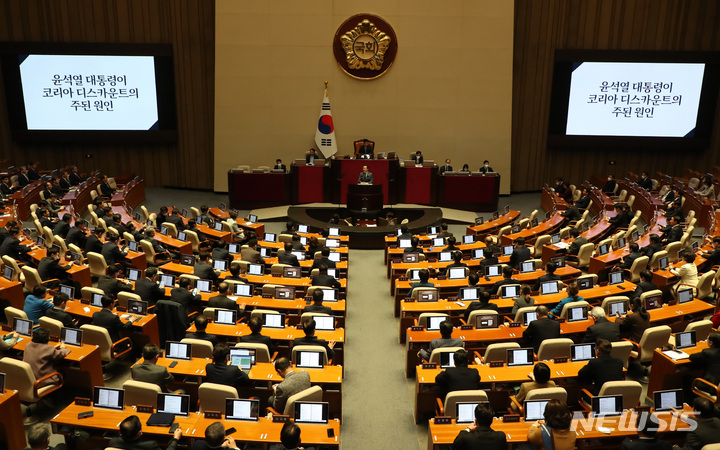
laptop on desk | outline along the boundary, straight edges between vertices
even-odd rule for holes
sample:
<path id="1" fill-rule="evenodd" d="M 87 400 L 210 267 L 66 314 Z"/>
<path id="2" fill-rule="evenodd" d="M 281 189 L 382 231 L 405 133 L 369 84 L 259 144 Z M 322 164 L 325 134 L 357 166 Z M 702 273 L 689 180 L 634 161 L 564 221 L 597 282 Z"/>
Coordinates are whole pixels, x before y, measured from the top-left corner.
<path id="1" fill-rule="evenodd" d="M 60 342 L 61 342 L 67 345 L 78 346 L 82 346 L 82 330 L 73 328 L 68 328 L 62 327 L 60 335 Z"/>
<path id="2" fill-rule="evenodd" d="M 257 422 L 259 419 L 259 400 L 255 399 L 239 399 L 227 398 L 226 403 L 225 420 L 231 420 L 248 421 Z"/>
<path id="3" fill-rule="evenodd" d="M 93 394 L 93 406 L 96 408 L 101 408 L 117 410 L 124 410 L 124 389 L 117 389 L 95 386 Z"/>

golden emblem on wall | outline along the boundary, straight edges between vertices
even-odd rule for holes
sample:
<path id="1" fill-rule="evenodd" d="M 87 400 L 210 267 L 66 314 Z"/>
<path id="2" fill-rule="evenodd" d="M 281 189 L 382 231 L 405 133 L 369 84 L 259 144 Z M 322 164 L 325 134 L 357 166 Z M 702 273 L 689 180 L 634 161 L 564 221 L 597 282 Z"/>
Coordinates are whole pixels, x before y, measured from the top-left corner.
<path id="1" fill-rule="evenodd" d="M 397 52 L 397 39 L 391 26 L 380 17 L 368 14 L 358 14 L 346 20 L 336 31 L 333 48 L 336 60 L 344 72 L 355 78 L 365 80 L 377 78 L 385 73 L 393 63 Z"/>

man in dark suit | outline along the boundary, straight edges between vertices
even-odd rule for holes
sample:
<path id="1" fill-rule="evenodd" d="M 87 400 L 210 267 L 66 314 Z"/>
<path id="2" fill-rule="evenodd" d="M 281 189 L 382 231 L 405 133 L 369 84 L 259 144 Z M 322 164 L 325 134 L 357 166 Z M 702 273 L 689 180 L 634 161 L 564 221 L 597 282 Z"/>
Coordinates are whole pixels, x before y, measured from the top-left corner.
<path id="1" fill-rule="evenodd" d="M 186 226 L 184 222 L 181 214 L 181 210 L 177 208 L 173 208 L 172 212 L 166 220 L 167 223 L 171 223 L 175 226 L 177 231 L 182 231 L 186 229 Z"/>
<path id="2" fill-rule="evenodd" d="M 104 294 L 116 299 L 118 292 L 132 292 L 132 286 L 128 283 L 123 282 L 117 278 L 119 270 L 117 266 L 113 265 L 107 267 L 107 274 L 100 277 L 97 285 L 98 289 L 104 290 Z"/>
<path id="3" fill-rule="evenodd" d="M 249 376 L 237 366 L 228 364 L 230 357 L 230 350 L 227 344 L 221 343 L 215 346 L 213 350 L 213 362 L 206 365 L 206 375 L 204 382 L 219 384 L 235 387 L 237 389 L 250 384 Z"/>
<path id="4" fill-rule="evenodd" d="M 479 172 L 486 174 L 495 172 L 491 166 L 490 167 L 489 162 L 488 160 L 484 160 L 483 162 L 483 166 L 479 168 Z"/>
<path id="5" fill-rule="evenodd" d="M 60 256 L 58 247 L 53 247 L 47 250 L 47 256 L 42 258 L 38 266 L 38 273 L 40 277 L 44 282 L 48 280 L 55 279 L 59 280 L 46 285 L 54 289 L 58 287 L 58 284 L 72 285 L 68 271 L 72 265 L 60 266 Z"/>
<path id="6" fill-rule="evenodd" d="M 120 432 L 120 437 L 113 438 L 108 442 L 108 447 L 117 448 L 125 450 L 160 450 L 156 441 L 141 441 L 142 431 L 142 425 L 140 419 L 135 415 L 131 415 L 122 421 L 119 426 Z M 167 446 L 167 450 L 175 450 L 182 435 L 182 427 L 178 427 L 174 432 L 172 438 Z"/>
<path id="7" fill-rule="evenodd" d="M 208 307 L 219 308 L 238 311 L 238 318 L 244 313 L 245 305 L 247 304 L 243 303 L 239 305 L 233 300 L 227 297 L 229 290 L 229 284 L 225 282 L 221 282 L 218 287 L 218 295 L 211 297 L 208 301 Z"/>
<path id="8" fill-rule="evenodd" d="M 212 266 L 209 262 L 210 253 L 206 251 L 203 251 L 199 253 L 198 261 L 195 265 L 193 274 L 201 279 L 211 280 L 216 286 L 220 282 L 219 273 L 214 270 Z"/>
<path id="9" fill-rule="evenodd" d="M 468 368 L 469 358 L 468 352 L 464 349 L 459 349 L 454 354 L 454 367 L 450 367 L 441 372 L 436 376 L 435 381 L 445 395 L 450 392 L 460 390 L 477 390 L 480 382 L 480 376 L 476 368 Z"/>
<path id="10" fill-rule="evenodd" d="M 27 167 L 23 166 L 20 169 L 20 173 L 18 173 L 18 183 L 19 183 L 21 187 L 27 186 L 30 182 L 31 180 L 29 179 Z"/>
<path id="11" fill-rule="evenodd" d="M 31 259 L 28 254 L 32 249 L 32 247 L 20 244 L 20 228 L 12 228 L 9 232 L 8 236 L 0 246 L 0 255 L 2 256 L 6 255 L 11 257 L 17 261 L 22 261 L 26 263 L 30 263 Z"/>
<path id="12" fill-rule="evenodd" d="M 610 231 L 613 232 L 620 228 L 627 228 L 633 217 L 629 210 L 630 208 L 625 204 L 619 203 L 615 205 L 616 216 L 608 219 L 608 221 L 610 224 Z"/>
<path id="13" fill-rule="evenodd" d="M 439 172 L 441 175 L 445 173 L 446 172 L 451 172 L 453 171 L 453 167 L 450 165 L 451 161 L 450 159 L 446 159 L 445 161 L 445 165 L 444 165 L 439 168 Z"/>
<path id="14" fill-rule="evenodd" d="M 231 449 L 236 449 L 238 447 L 234 439 L 230 436 L 226 436 L 226 429 L 222 422 L 216 421 L 207 426 L 205 430 L 205 440 L 197 440 L 193 443 L 192 450 L 212 450 L 228 448 Z"/>
<path id="15" fill-rule="evenodd" d="M 652 283 L 653 273 L 648 270 L 643 270 L 640 275 L 641 281 L 637 285 L 636 289 L 633 291 L 632 298 L 639 298 L 642 293 L 658 289 L 657 285 L 653 282 Z"/>
<path id="16" fill-rule="evenodd" d="M 682 450 L 699 450 L 709 444 L 720 443 L 720 419 L 715 416 L 715 407 L 707 398 L 697 397 L 693 402 L 693 408 L 696 413 L 695 419 L 697 423 L 697 427 L 693 430 L 687 433 L 684 445 L 681 447 L 677 445 L 673 447 Z"/>
<path id="17" fill-rule="evenodd" d="M 636 426 L 638 433 L 638 438 L 634 439 L 626 438 L 622 444 L 622 450 L 671 450 L 672 447 L 670 443 L 657 437 L 657 433 L 660 428 L 660 423 L 658 417 L 648 411 L 643 411 L 637 415 Z"/>
<path id="18" fill-rule="evenodd" d="M 720 236 L 712 237 L 712 246 L 713 250 L 710 252 L 703 252 L 702 255 L 706 260 L 704 267 L 710 268 L 716 265 L 720 265 Z"/>
<path id="19" fill-rule="evenodd" d="M 224 260 L 228 261 L 232 259 L 227 247 L 227 243 L 223 240 L 217 240 L 214 245 L 211 252 L 211 256 L 212 260 Z"/>
<path id="20" fill-rule="evenodd" d="M 363 139 L 358 149 L 358 157 L 362 159 L 372 159 L 373 151 L 374 151 L 373 147 L 368 139 Z"/>
<path id="21" fill-rule="evenodd" d="M 241 250 L 241 261 L 247 261 L 251 263 L 266 264 L 260 253 L 257 249 L 257 239 L 252 239 L 248 241 L 248 247 Z"/>
<path id="22" fill-rule="evenodd" d="M 238 281 L 243 283 L 248 284 L 249 282 L 247 278 L 240 276 L 240 265 L 237 263 L 231 263 L 228 268 L 229 273 L 230 271 L 230 276 L 225 277 L 225 281 Z"/>
<path id="23" fill-rule="evenodd" d="M 300 235 L 296 234 L 293 234 L 291 240 L 292 250 L 295 251 L 303 252 L 303 254 L 306 250 L 305 246 L 302 244 Z"/>
<path id="24" fill-rule="evenodd" d="M 526 261 L 532 258 L 531 252 L 529 247 L 525 246 L 525 238 L 521 236 L 516 239 L 514 243 L 515 247 L 510 257 L 510 266 L 515 269 L 519 269 L 522 262 Z"/>
<path id="25" fill-rule="evenodd" d="M 708 340 L 708 347 L 700 352 L 690 354 L 690 362 L 696 367 L 700 367 L 705 369 L 705 373 L 702 378 L 713 384 L 720 384 L 720 333 L 714 331 L 710 333 Z"/>
<path id="26" fill-rule="evenodd" d="M 423 249 L 419 246 L 419 239 L 417 236 L 413 236 L 410 240 L 410 247 L 408 247 L 403 250 L 403 253 L 423 253 Z"/>
<path id="27" fill-rule="evenodd" d="M 263 320 L 259 317 L 253 317 L 248 324 L 252 334 L 248 335 L 240 336 L 240 342 L 252 343 L 265 344 L 267 347 L 271 356 L 273 352 L 273 347 L 271 338 L 267 336 L 262 335 L 261 333 L 263 326 Z"/>
<path id="28" fill-rule="evenodd" d="M 415 288 L 430 287 L 435 287 L 434 283 L 429 282 L 429 271 L 424 268 L 419 271 L 418 275 L 420 281 L 409 284 L 411 288 L 408 294 L 408 297 L 412 297 Z"/>
<path id="29" fill-rule="evenodd" d="M 104 295 L 101 300 L 103 308 L 99 311 L 94 313 L 92 316 L 93 325 L 99 326 L 107 329 L 110 335 L 112 342 L 116 342 L 121 338 L 120 334 L 120 330 L 128 330 L 132 327 L 132 323 L 130 321 L 123 323 L 117 315 L 112 312 L 115 301 L 111 296 Z"/>
<path id="30" fill-rule="evenodd" d="M 9 237 L 10 235 L 10 230 L 14 228 L 19 228 L 18 225 L 17 221 L 13 220 L 9 220 L 3 227 L 0 227 L 0 247 L 5 240 L 5 239 Z"/>
<path id="31" fill-rule="evenodd" d="M 27 175 L 30 181 L 35 181 L 40 179 L 41 178 L 39 173 L 37 169 L 37 162 L 30 162 L 27 166 Z"/>
<path id="32" fill-rule="evenodd" d="M 71 228 L 70 224 L 72 220 L 72 215 L 68 213 L 64 213 L 62 219 L 56 223 L 53 229 L 53 235 L 59 236 L 65 240 Z"/>
<path id="33" fill-rule="evenodd" d="M 86 242 L 84 249 L 86 253 L 93 252 L 101 254 L 103 249 L 103 243 L 100 239 L 104 231 L 101 227 L 96 227 L 93 231 L 93 233 L 87 237 Z"/>
<path id="34" fill-rule="evenodd" d="M 58 184 L 60 188 L 63 192 L 68 192 L 72 185 L 70 181 L 68 172 L 64 170 L 62 173 L 62 175 L 58 180 Z"/>
<path id="35" fill-rule="evenodd" d="M 577 228 L 572 228 L 569 233 L 573 240 L 573 241 L 568 248 L 567 253 L 569 255 L 577 256 L 582 245 L 587 244 L 588 240 L 584 237 L 580 236 L 580 232 Z"/>
<path id="36" fill-rule="evenodd" d="M 307 166 L 308 165 L 314 165 L 315 158 L 316 159 L 318 159 L 314 148 L 311 148 L 305 158 Z"/>
<path id="37" fill-rule="evenodd" d="M 46 311 L 45 315 L 48 317 L 62 322 L 64 327 L 69 328 L 74 328 L 78 326 L 78 322 L 68 313 L 65 310 L 69 297 L 65 293 L 59 292 L 54 295 L 53 301 L 54 307 Z"/>
<path id="38" fill-rule="evenodd" d="M 448 231 L 448 225 L 446 222 L 442 222 L 440 226 L 441 232 L 436 236 L 438 237 L 447 238 L 453 236 L 453 233 Z"/>
<path id="39" fill-rule="evenodd" d="M 536 307 L 537 319 L 529 323 L 526 329 L 523 333 L 523 340 L 529 345 L 533 347 L 536 354 L 543 340 L 547 339 L 560 338 L 560 327 L 559 323 L 549 318 L 549 311 L 547 307 L 543 305 Z"/>
<path id="40" fill-rule="evenodd" d="M 75 226 L 69 229 L 67 234 L 65 238 L 66 245 L 74 244 L 74 245 L 78 246 L 81 250 L 85 250 L 86 245 L 88 237 L 87 236 L 88 223 L 84 220 L 79 220 L 75 222 Z"/>
<path id="41" fill-rule="evenodd" d="M 143 362 L 140 364 L 135 364 L 131 369 L 133 380 L 155 384 L 161 388 L 163 392 L 169 392 L 174 381 L 173 375 L 169 373 L 167 367 L 163 366 L 157 365 L 160 353 L 157 345 L 153 343 L 147 343 L 142 350 Z"/>
<path id="42" fill-rule="evenodd" d="M 186 332 L 185 337 L 191 339 L 196 339 L 209 341 L 214 346 L 218 344 L 218 339 L 216 335 L 206 333 L 206 330 L 208 322 L 208 318 L 203 314 L 199 314 L 194 318 L 194 323 L 196 331 L 194 332 Z"/>
<path id="43" fill-rule="evenodd" d="M 484 450 L 505 450 L 507 447 L 507 439 L 505 433 L 501 431 L 496 431 L 491 428 L 494 417 L 494 413 L 489 404 L 479 403 L 475 409 L 475 422 L 462 430 L 455 439 L 452 446 L 453 450 L 470 450 L 482 448 Z"/>
<path id="44" fill-rule="evenodd" d="M 103 175 L 102 180 L 99 186 L 103 196 L 106 197 L 112 197 L 116 190 L 111 187 L 109 183 L 108 177 L 107 175 Z"/>
<path id="45" fill-rule="evenodd" d="M 366 166 L 363 166 L 362 171 L 359 175 L 358 182 L 358 184 L 373 184 L 374 182 L 374 178 L 373 174 L 369 170 L 368 166 L 364 165 Z"/>
<path id="46" fill-rule="evenodd" d="M 500 291 L 501 286 L 511 284 L 520 284 L 519 280 L 512 277 L 513 273 L 513 268 L 509 266 L 504 266 L 502 270 L 503 274 L 503 279 L 498 281 L 492 286 L 491 286 L 489 291 L 491 295 L 495 295 Z"/>
<path id="47" fill-rule="evenodd" d="M 312 296 L 313 304 L 305 306 L 302 313 L 312 312 L 317 313 L 322 313 L 330 315 L 333 315 L 331 308 L 323 305 L 323 301 L 324 297 L 322 289 L 315 289 Z"/>
<path id="48" fill-rule="evenodd" d="M 678 223 L 680 222 L 677 216 L 671 216 L 668 220 L 668 225 L 660 229 L 663 233 L 662 243 L 666 245 L 673 242 L 678 242 L 682 239 L 683 231 L 682 226 Z"/>
<path id="49" fill-rule="evenodd" d="M 451 337 L 453 330 L 453 323 L 448 319 L 440 323 L 439 330 L 441 334 L 441 338 L 431 339 L 428 349 L 421 349 L 417 354 L 423 361 L 429 361 L 431 355 L 434 349 L 448 347 L 463 347 L 463 343 L 462 339 Z"/>
<path id="50" fill-rule="evenodd" d="M 412 155 L 412 161 L 416 164 L 414 165 L 422 166 L 424 159 L 421 151 L 416 151 L 414 155 Z"/>
<path id="51" fill-rule="evenodd" d="M 606 182 L 602 189 L 603 193 L 604 193 L 608 195 L 614 195 L 615 189 L 617 185 L 616 181 L 615 180 L 614 175 L 610 174 L 608 177 Z"/>
<path id="52" fill-rule="evenodd" d="M 467 307 L 464 313 L 464 317 L 467 322 L 468 319 L 471 312 L 477 310 L 490 310 L 497 311 L 498 307 L 495 303 L 490 303 L 490 294 L 484 290 L 479 291 L 479 301 L 472 301 Z"/>
<path id="53" fill-rule="evenodd" d="M 104 243 L 102 247 L 101 253 L 104 258 L 107 265 L 109 266 L 118 264 L 125 268 L 132 267 L 131 263 L 127 258 L 127 253 L 121 250 L 118 244 L 119 240 L 119 235 L 112 233 L 108 233 L 107 238 L 108 242 Z"/>
<path id="54" fill-rule="evenodd" d="M 451 268 L 461 268 L 468 267 L 468 265 L 462 262 L 463 255 L 460 250 L 456 250 L 451 253 L 454 262 L 446 266 L 442 271 L 443 275 L 444 274 L 448 275 Z"/>
<path id="55" fill-rule="evenodd" d="M 287 172 L 287 169 L 285 164 L 283 164 L 281 159 L 277 159 L 276 162 L 275 167 L 274 165 L 273 170 L 282 170 L 283 172 Z"/>
<path id="56" fill-rule="evenodd" d="M 640 250 L 643 255 L 649 257 L 650 261 L 655 253 L 663 250 L 663 245 L 662 245 L 660 236 L 654 233 L 650 235 L 650 244 L 646 247 L 644 247 Z"/>
<path id="57" fill-rule="evenodd" d="M 639 245 L 635 242 L 629 244 L 629 254 L 624 257 L 623 262 L 615 266 L 621 269 L 630 269 L 636 259 L 642 256 L 639 249 Z"/>
<path id="58" fill-rule="evenodd" d="M 443 251 L 460 251 L 460 248 L 455 245 L 457 241 L 456 237 L 452 236 L 450 236 L 446 238 L 446 242 L 447 244 Z"/>
<path id="59" fill-rule="evenodd" d="M 646 172 L 642 172 L 640 177 L 638 180 L 637 184 L 644 189 L 649 190 L 653 189 L 652 188 L 652 180 L 651 180 Z"/>
<path id="60" fill-rule="evenodd" d="M 79 173 L 78 167 L 76 166 L 72 166 L 71 171 L 68 178 L 72 186 L 76 186 L 82 183 L 83 180 Z"/>
<path id="61" fill-rule="evenodd" d="M 323 286 L 337 288 L 341 288 L 341 283 L 332 276 L 328 274 L 328 266 L 320 265 L 318 269 L 319 273 L 313 276 L 311 280 L 312 286 Z"/>
<path id="62" fill-rule="evenodd" d="M 165 297 L 165 290 L 157 285 L 158 273 L 158 269 L 155 267 L 148 267 L 145 271 L 145 278 L 138 279 L 135 283 L 134 292 L 141 297 L 142 300 L 147 301 L 149 305 L 155 305 L 157 302 Z"/>
<path id="63" fill-rule="evenodd" d="M 3 175 L 2 179 L 2 183 L 0 183 L 0 193 L 1 193 L 3 197 L 7 197 L 11 195 L 12 195 L 15 190 L 11 184 L 10 181 L 9 177 Z"/>
<path id="64" fill-rule="evenodd" d="M 552 281 L 558 281 L 562 278 L 558 275 L 554 275 L 557 268 L 556 264 L 552 262 L 548 262 L 546 265 L 546 273 L 538 278 L 537 282 L 535 284 L 532 289 L 534 291 L 539 291 L 540 287 L 543 282 Z"/>
<path id="65" fill-rule="evenodd" d="M 278 255 L 278 264 L 286 264 L 292 266 L 299 267 L 300 265 L 296 255 L 292 254 L 293 248 L 293 244 L 287 241 L 284 245 L 284 253 Z"/>
<path id="66" fill-rule="evenodd" d="M 171 295 L 170 300 L 179 304 L 182 305 L 184 315 L 187 316 L 194 310 L 200 307 L 201 303 L 201 295 L 192 295 L 192 281 L 188 278 L 181 278 L 178 282 L 179 287 L 171 289 Z"/>
<path id="67" fill-rule="evenodd" d="M 321 267 L 319 265 L 325 265 L 329 268 L 336 268 L 336 263 L 329 259 L 330 251 L 329 247 L 323 247 L 321 251 L 321 257 L 314 260 L 310 270 Z"/>
<path id="68" fill-rule="evenodd" d="M 609 321 L 606 316 L 605 310 L 601 306 L 596 306 L 591 310 L 590 315 L 594 321 L 594 324 L 588 327 L 586 333 L 583 343 L 593 343 L 600 339 L 607 340 L 611 342 L 615 342 L 620 341 L 620 331 L 619 324 Z"/>
<path id="69" fill-rule="evenodd" d="M 305 334 L 305 337 L 294 338 L 293 346 L 302 345 L 310 345 L 321 346 L 325 348 L 329 360 L 333 359 L 334 355 L 333 349 L 336 342 L 333 340 L 327 341 L 323 339 L 318 339 L 315 335 L 316 322 L 312 317 L 303 321 L 303 330 Z"/>
<path id="70" fill-rule="evenodd" d="M 604 339 L 598 339 L 596 342 L 596 358 L 589 360 L 587 364 L 579 370 L 578 375 L 579 379 L 589 384 L 588 389 L 593 395 L 598 395 L 603 384 L 608 381 L 619 381 L 624 379 L 623 371 L 624 367 L 622 360 L 615 358 L 610 355 L 612 348 L 611 342 Z"/>

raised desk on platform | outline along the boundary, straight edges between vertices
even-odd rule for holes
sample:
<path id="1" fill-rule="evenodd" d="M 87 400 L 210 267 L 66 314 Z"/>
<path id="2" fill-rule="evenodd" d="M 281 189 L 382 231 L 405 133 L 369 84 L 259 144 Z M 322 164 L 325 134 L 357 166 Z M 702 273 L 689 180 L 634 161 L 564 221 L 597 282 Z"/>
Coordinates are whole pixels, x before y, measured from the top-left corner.
<path id="1" fill-rule="evenodd" d="M 482 223 L 484 224 L 468 226 L 466 230 L 466 234 L 474 234 L 477 236 L 476 240 L 482 240 L 485 236 L 490 235 L 497 234 L 501 228 L 513 224 L 520 215 L 520 211 L 510 210 L 508 213 L 501 215 L 496 219 Z"/>
<path id="2" fill-rule="evenodd" d="M 245 209 L 259 207 L 263 207 L 286 204 L 290 202 L 291 183 L 289 174 L 272 172 L 262 173 L 252 173 L 230 170 L 228 173 L 228 186 L 229 204 L 230 208 L 239 209 Z"/>
<path id="3" fill-rule="evenodd" d="M 87 211 L 88 205 L 92 203 L 91 191 L 95 191 L 100 183 L 100 179 L 94 179 L 85 183 L 85 186 L 81 189 L 79 185 L 74 187 L 67 193 L 65 195 L 62 200 L 63 204 L 70 205 L 73 209 L 73 211 L 81 216 Z"/>
<path id="4" fill-rule="evenodd" d="M 145 201 L 145 184 L 144 180 L 135 181 L 133 180 L 128 183 L 124 189 L 117 190 L 111 199 L 111 206 L 126 206 L 133 209 Z"/>
<path id="5" fill-rule="evenodd" d="M 498 174 L 483 175 L 447 174 L 437 175 L 437 187 L 436 204 L 452 208 L 474 211 L 489 212 L 496 211 L 498 208 L 500 177 Z"/>
<path id="6" fill-rule="evenodd" d="M 30 219 L 30 205 L 39 203 L 40 199 L 40 193 L 43 189 L 43 184 L 38 180 L 31 183 L 19 190 L 13 193 L 9 200 L 14 204 L 16 215 L 20 220 L 24 221 Z"/>
<path id="7" fill-rule="evenodd" d="M 246 232 L 251 231 L 255 232 L 258 237 L 264 236 L 264 224 L 260 223 L 254 223 L 250 222 L 243 218 L 237 218 L 236 222 L 240 228 L 241 228 Z M 225 220 L 230 217 L 228 212 L 216 207 L 209 209 L 209 214 L 217 219 Z"/>

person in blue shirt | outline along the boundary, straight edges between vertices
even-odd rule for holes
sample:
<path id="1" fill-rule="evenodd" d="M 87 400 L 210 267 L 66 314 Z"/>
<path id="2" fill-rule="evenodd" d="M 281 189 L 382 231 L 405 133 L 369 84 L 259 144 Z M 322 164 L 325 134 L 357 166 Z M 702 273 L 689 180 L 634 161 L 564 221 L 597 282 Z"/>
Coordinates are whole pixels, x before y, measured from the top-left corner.
<path id="1" fill-rule="evenodd" d="M 577 284 L 573 283 L 567 286 L 567 292 L 568 296 L 560 301 L 560 302 L 555 308 L 550 311 L 550 317 L 559 317 L 562 311 L 564 305 L 570 302 L 584 301 L 583 297 L 578 295 L 579 291 Z"/>
<path id="2" fill-rule="evenodd" d="M 44 299 L 46 292 L 46 288 L 42 285 L 38 285 L 34 287 L 32 294 L 31 294 L 26 297 L 23 309 L 30 321 L 31 319 L 34 325 L 39 325 L 39 318 L 45 315 L 46 311 L 53 308 L 54 304 L 48 300 Z"/>
<path id="3" fill-rule="evenodd" d="M 421 269 L 418 274 L 420 281 L 410 284 L 411 288 L 408 294 L 408 297 L 412 297 L 413 292 L 414 288 L 419 287 L 435 287 L 434 283 L 429 282 L 429 271 L 426 269 Z"/>

